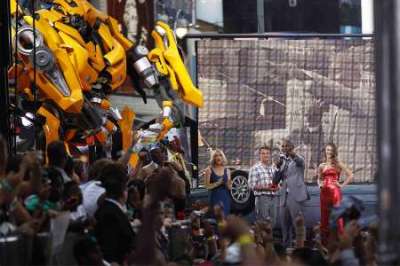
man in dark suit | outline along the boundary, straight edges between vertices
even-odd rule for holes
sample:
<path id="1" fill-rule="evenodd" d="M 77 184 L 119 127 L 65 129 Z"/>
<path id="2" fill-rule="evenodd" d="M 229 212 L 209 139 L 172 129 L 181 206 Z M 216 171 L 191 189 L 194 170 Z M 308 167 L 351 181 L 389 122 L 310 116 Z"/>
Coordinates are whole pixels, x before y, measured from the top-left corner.
<path id="1" fill-rule="evenodd" d="M 280 192 L 280 214 L 282 234 L 283 239 L 282 240 L 284 246 L 289 248 L 292 244 L 293 236 L 293 230 L 295 227 L 295 219 L 298 215 L 302 215 L 304 202 L 309 198 L 306 186 L 304 182 L 304 172 L 305 168 L 304 159 L 295 153 L 293 144 L 289 139 L 284 139 L 282 145 L 282 153 L 280 161 L 277 166 L 279 170 L 275 172 L 273 183 L 281 185 Z"/>
<path id="2" fill-rule="evenodd" d="M 126 190 L 127 186 L 127 178 L 126 171 L 123 165 L 116 163 L 111 163 L 104 167 L 101 176 L 102 185 L 104 186 L 106 191 L 104 200 L 100 205 L 98 210 L 96 211 L 95 216 L 97 222 L 95 228 L 95 234 L 102 251 L 104 255 L 104 259 L 109 262 L 115 262 L 122 264 L 125 260 L 127 256 L 134 248 L 135 235 L 133 231 L 130 223 L 126 214 L 126 204 L 127 194 Z"/>

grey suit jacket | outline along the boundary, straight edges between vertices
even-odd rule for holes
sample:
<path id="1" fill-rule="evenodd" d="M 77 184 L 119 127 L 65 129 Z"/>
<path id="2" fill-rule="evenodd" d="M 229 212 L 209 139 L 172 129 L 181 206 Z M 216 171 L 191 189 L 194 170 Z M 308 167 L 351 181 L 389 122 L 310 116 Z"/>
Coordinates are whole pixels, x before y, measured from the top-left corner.
<path id="1" fill-rule="evenodd" d="M 274 183 L 277 184 L 281 181 L 280 198 L 280 206 L 284 206 L 287 201 L 287 198 L 290 197 L 295 201 L 300 203 L 308 199 L 308 194 L 306 186 L 304 182 L 304 173 L 305 167 L 303 158 L 297 155 L 293 158 L 286 158 L 279 171 L 277 171 L 274 177 Z"/>

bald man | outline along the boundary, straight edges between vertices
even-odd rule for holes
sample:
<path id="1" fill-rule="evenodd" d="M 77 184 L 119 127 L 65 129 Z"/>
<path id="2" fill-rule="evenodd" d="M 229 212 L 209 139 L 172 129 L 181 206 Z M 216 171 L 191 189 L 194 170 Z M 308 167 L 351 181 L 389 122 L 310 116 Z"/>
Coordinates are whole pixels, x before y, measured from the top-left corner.
<path id="1" fill-rule="evenodd" d="M 293 241 L 293 230 L 295 227 L 295 218 L 299 215 L 303 215 L 303 205 L 309 198 L 306 186 L 304 182 L 304 172 L 305 168 L 304 159 L 295 153 L 293 144 L 289 139 L 284 139 L 282 144 L 281 151 L 282 153 L 280 161 L 277 165 L 278 169 L 275 174 L 273 180 L 274 184 L 280 184 L 280 214 L 282 234 L 282 243 L 287 248 L 292 247 Z"/>

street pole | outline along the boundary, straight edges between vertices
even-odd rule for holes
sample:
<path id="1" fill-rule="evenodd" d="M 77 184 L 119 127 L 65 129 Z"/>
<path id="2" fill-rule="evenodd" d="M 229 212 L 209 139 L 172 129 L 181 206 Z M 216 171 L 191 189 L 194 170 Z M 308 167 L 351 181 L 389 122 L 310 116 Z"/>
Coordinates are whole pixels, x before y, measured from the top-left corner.
<path id="1" fill-rule="evenodd" d="M 265 31 L 265 27 L 264 10 L 264 0 L 257 0 L 257 17 L 258 33 L 264 33 Z"/>
<path id="2" fill-rule="evenodd" d="M 197 8 L 196 3 L 197 0 L 192 0 L 192 22 L 191 20 L 192 27 L 195 27 L 197 18 L 196 9 Z"/>
<path id="3" fill-rule="evenodd" d="M 400 103 L 400 25 L 400 0 L 375 0 L 374 5 L 376 35 L 375 40 L 376 82 L 377 116 L 377 133 L 378 139 L 377 143 L 378 151 L 378 173 L 377 177 L 378 185 L 378 209 L 380 221 L 379 226 L 378 265 L 399 265 L 399 255 L 400 232 L 398 229 L 400 225 L 400 219 L 398 218 L 400 211 L 400 173 L 398 168 L 400 147 L 400 111 L 399 107 Z"/>
<path id="4" fill-rule="evenodd" d="M 9 0 L 2 0 L 0 3 L 0 132 L 7 141 L 10 148 L 11 142 L 10 130 L 9 117 L 9 103 L 8 74 L 8 67 L 11 61 L 11 49 L 10 26 L 10 17 Z"/>
<path id="5" fill-rule="evenodd" d="M 372 34 L 374 31 L 374 20 L 373 0 L 361 0 L 361 11 L 362 29 L 362 33 L 365 34 Z"/>

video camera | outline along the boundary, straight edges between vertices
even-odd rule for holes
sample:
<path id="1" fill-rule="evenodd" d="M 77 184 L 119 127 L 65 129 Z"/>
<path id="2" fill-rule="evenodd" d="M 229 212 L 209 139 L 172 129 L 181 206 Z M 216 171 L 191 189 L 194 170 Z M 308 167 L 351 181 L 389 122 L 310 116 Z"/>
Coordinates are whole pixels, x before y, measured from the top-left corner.
<path id="1" fill-rule="evenodd" d="M 345 225 L 348 221 L 353 220 L 357 220 L 361 217 L 361 213 L 363 212 L 365 208 L 363 203 L 362 200 L 354 196 L 348 196 L 343 198 L 339 206 L 337 206 L 333 207 L 330 216 L 329 223 L 331 228 L 336 228 L 338 219 L 343 218 Z"/>
<path id="2" fill-rule="evenodd" d="M 377 224 L 379 220 L 377 215 L 375 214 L 363 217 L 360 216 L 365 209 L 364 205 L 362 200 L 354 196 L 347 196 L 349 197 L 344 197 L 340 205 L 332 208 L 332 210 L 329 223 L 331 228 L 335 228 L 337 224 L 337 219 L 344 218 L 344 224 L 351 220 L 357 220 L 357 224 L 358 224 L 361 230 L 366 230 L 372 225 Z"/>
<path id="3" fill-rule="evenodd" d="M 361 228 L 361 230 L 366 230 L 371 225 L 377 225 L 378 223 L 378 216 L 375 214 L 370 216 L 360 218 L 358 221 L 358 223 Z"/>

